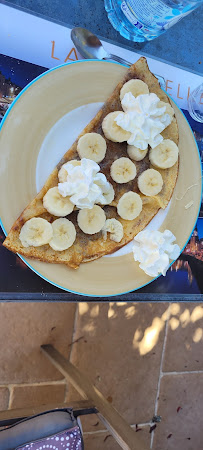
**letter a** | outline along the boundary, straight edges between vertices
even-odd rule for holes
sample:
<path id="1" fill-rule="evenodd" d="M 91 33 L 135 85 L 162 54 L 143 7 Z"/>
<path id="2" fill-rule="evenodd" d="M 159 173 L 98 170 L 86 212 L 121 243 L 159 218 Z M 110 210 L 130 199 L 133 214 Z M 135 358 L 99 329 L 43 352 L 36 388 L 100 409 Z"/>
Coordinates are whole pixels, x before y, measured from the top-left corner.
<path id="1" fill-rule="evenodd" d="M 67 60 L 73 61 L 78 60 L 77 54 L 75 48 L 72 48 L 68 54 L 64 62 L 67 62 Z M 70 57 L 73 52 L 75 57 L 74 59 Z"/>

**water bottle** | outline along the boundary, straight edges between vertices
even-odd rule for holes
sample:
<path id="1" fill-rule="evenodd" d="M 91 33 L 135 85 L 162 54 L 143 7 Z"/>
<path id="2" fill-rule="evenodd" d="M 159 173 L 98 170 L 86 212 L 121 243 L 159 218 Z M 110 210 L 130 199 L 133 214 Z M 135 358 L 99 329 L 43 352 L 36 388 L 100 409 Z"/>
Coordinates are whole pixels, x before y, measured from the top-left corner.
<path id="1" fill-rule="evenodd" d="M 126 39 L 138 42 L 150 41 L 164 33 L 168 29 L 203 3 L 203 0 L 104 0 L 105 8 L 112 26 Z"/>

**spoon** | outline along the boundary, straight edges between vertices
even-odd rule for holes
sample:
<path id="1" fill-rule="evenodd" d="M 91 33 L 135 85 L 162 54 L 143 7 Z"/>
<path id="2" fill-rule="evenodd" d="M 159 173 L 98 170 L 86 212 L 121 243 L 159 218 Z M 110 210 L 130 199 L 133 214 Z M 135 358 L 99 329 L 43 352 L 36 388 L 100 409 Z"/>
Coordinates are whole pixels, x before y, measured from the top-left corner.
<path id="1" fill-rule="evenodd" d="M 104 48 L 101 42 L 98 37 L 86 29 L 79 27 L 74 27 L 71 32 L 71 38 L 75 46 L 81 55 L 86 59 L 91 59 L 108 60 L 110 59 L 130 67 L 133 64 L 130 62 L 125 60 L 119 56 L 108 53 Z M 161 88 L 165 89 L 166 85 L 164 78 L 156 74 L 155 75 L 159 81 Z"/>
<path id="2" fill-rule="evenodd" d="M 113 60 L 125 65 L 130 66 L 133 64 L 115 55 L 108 53 L 104 48 L 101 42 L 98 37 L 86 29 L 81 27 L 77 27 L 72 29 L 71 34 L 71 38 L 75 46 L 81 55 L 86 59 Z"/>

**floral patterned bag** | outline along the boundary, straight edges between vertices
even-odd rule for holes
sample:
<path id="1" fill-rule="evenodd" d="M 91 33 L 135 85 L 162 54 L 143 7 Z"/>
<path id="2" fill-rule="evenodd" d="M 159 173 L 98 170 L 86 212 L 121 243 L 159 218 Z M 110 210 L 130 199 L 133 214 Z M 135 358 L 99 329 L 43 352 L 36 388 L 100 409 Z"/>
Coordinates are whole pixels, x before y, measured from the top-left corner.
<path id="1" fill-rule="evenodd" d="M 44 449 L 51 450 L 84 450 L 82 435 L 79 426 L 74 427 L 63 431 L 52 436 L 40 439 L 34 442 L 31 442 L 17 448 L 16 450 L 46 450 Z"/>

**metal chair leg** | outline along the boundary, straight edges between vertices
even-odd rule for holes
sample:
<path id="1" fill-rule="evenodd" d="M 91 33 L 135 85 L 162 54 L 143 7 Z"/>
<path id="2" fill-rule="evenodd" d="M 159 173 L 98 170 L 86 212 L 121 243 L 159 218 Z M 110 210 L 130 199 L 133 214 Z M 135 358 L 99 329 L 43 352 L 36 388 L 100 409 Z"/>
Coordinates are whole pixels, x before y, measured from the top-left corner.
<path id="1" fill-rule="evenodd" d="M 99 417 L 106 427 L 111 433 L 123 450 L 147 450 L 145 445 L 142 440 L 120 415 L 108 402 L 103 396 L 84 374 L 81 373 L 73 364 L 68 361 L 51 345 L 42 345 L 42 349 L 44 353 L 53 364 L 71 383 L 84 399 L 89 399 L 94 405 L 98 411 L 98 415 Z"/>

